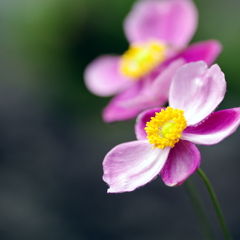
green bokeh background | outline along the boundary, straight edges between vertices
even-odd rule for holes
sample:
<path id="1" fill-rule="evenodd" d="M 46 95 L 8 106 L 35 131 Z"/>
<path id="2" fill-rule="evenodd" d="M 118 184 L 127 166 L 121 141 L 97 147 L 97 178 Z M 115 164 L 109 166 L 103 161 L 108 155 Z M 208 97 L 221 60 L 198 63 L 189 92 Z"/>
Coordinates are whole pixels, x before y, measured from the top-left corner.
<path id="1" fill-rule="evenodd" d="M 50 0 L 36 1 L 24 0 L 16 1 L 1 1 L 1 43 L 2 47 L 5 51 L 6 57 L 10 57 L 22 62 L 27 71 L 31 72 L 32 76 L 24 81 L 20 79 L 14 79 L 19 84 L 29 84 L 42 88 L 48 96 L 53 97 L 53 101 L 64 103 L 64 105 L 76 114 L 83 114 L 79 110 L 84 102 L 94 103 L 97 112 L 108 100 L 96 97 L 88 93 L 83 83 L 83 71 L 87 64 L 100 54 L 111 53 L 121 54 L 128 48 L 128 44 L 125 38 L 122 27 L 122 22 L 124 18 L 129 11 L 134 1 L 106 0 L 91 1 L 83 0 Z M 239 105 L 238 93 L 240 92 L 240 83 L 239 79 L 240 73 L 239 62 L 240 50 L 239 46 L 240 32 L 240 21 L 239 12 L 240 4 L 237 0 L 203 1 L 195 1 L 197 7 L 199 11 L 199 26 L 191 42 L 200 41 L 210 39 L 217 39 L 223 44 L 223 50 L 217 61 L 226 76 L 228 83 L 228 97 L 234 99 L 235 105 Z"/>
<path id="2" fill-rule="evenodd" d="M 115 195 L 106 194 L 107 187 L 101 178 L 102 174 L 101 162 L 105 154 L 117 144 L 135 139 L 133 128 L 134 120 L 112 124 L 105 124 L 101 118 L 101 111 L 111 98 L 101 98 L 90 93 L 84 85 L 83 74 L 85 67 L 97 56 L 108 53 L 122 54 L 129 46 L 123 32 L 122 21 L 131 8 L 134 0 L 0 0 L 0 151 L 0 211 L 0 240 L 64 239 L 103 240 L 146 239 L 202 239 L 201 233 L 186 194 L 181 187 L 172 189 L 164 186 L 159 179 L 132 193 Z M 194 0 L 199 12 L 199 25 L 191 43 L 215 38 L 222 43 L 223 49 L 217 61 L 226 77 L 228 91 L 220 109 L 240 106 L 240 0 Z M 208 161 L 203 160 L 202 167 L 211 176 L 221 201 L 230 229 L 235 239 L 240 239 L 240 232 L 238 228 L 239 219 L 236 207 L 240 199 L 239 190 L 232 185 L 238 185 L 239 133 L 237 132 L 234 140 L 227 140 L 219 147 L 209 147 L 202 157 L 212 158 Z M 201 183 L 197 182 L 207 206 L 217 239 L 223 239 L 208 196 Z M 162 222 L 153 214 L 159 209 L 159 216 L 171 216 Z M 149 234 L 145 232 L 140 218 L 145 221 Z M 189 215 L 181 219 L 186 211 Z M 125 216 L 124 211 L 132 213 Z M 231 174 L 224 174 L 231 170 Z M 148 205 L 150 209 L 144 210 Z"/>

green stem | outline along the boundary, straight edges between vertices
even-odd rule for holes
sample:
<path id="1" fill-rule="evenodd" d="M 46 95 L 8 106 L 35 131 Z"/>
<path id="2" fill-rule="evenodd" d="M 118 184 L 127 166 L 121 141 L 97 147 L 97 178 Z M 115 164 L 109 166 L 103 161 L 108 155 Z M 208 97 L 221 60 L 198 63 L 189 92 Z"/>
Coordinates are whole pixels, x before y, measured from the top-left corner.
<path id="1" fill-rule="evenodd" d="M 185 186 L 191 201 L 197 217 L 205 239 L 211 240 L 215 240 L 212 228 L 208 219 L 207 214 L 201 201 L 200 200 L 199 194 L 198 194 L 191 178 L 188 178 L 185 182 Z"/>
<path id="2" fill-rule="evenodd" d="M 197 171 L 200 176 L 203 180 L 207 188 L 210 195 L 216 211 L 221 227 L 226 240 L 230 240 L 232 239 L 227 229 L 223 215 L 221 211 L 220 206 L 217 199 L 216 195 L 211 185 L 209 180 L 202 170 L 199 168 L 198 167 Z"/>

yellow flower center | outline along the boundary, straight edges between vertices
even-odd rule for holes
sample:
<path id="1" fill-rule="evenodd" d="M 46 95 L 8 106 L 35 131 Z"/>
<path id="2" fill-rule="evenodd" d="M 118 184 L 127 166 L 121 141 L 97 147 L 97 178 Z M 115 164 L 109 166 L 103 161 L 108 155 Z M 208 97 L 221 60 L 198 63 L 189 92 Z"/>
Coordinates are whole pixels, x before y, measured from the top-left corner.
<path id="1" fill-rule="evenodd" d="M 157 148 L 164 149 L 164 148 L 169 146 L 173 148 L 180 138 L 183 130 L 187 127 L 187 122 L 184 116 L 184 111 L 179 109 L 174 109 L 170 107 L 168 107 L 164 110 L 163 108 L 160 112 L 157 112 L 155 116 L 154 118 L 153 116 L 149 122 L 147 122 L 145 130 L 147 134 L 147 137 L 150 143 L 150 144 L 154 144 L 153 148 Z"/>
<path id="2" fill-rule="evenodd" d="M 154 40 L 155 41 L 150 41 L 144 44 L 134 44 L 130 45 L 130 47 L 122 56 L 120 63 L 120 70 L 123 75 L 132 78 L 132 79 L 136 79 L 141 77 L 148 73 L 156 67 L 157 65 L 165 60 L 166 50 L 166 45 L 158 41 Z"/>

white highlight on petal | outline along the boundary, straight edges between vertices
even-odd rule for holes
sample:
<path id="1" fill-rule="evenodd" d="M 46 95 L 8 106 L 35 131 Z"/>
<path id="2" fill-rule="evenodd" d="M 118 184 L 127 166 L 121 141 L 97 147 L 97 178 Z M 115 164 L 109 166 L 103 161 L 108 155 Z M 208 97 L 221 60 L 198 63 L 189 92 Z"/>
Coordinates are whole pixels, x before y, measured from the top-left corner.
<path id="1" fill-rule="evenodd" d="M 204 85 L 204 83 L 202 79 L 200 78 L 196 78 L 192 81 L 194 81 L 197 87 L 200 87 Z"/>
<path id="2" fill-rule="evenodd" d="M 164 150 L 158 149 L 152 149 L 152 145 L 148 141 L 144 140 L 145 141 L 137 141 L 129 142 L 118 145 L 111 150 L 105 157 L 103 164 L 103 168 L 104 172 L 103 179 L 110 187 L 108 190 L 109 193 L 126 192 L 132 191 L 141 186 L 147 183 L 157 176 L 163 167 L 167 159 L 170 148 L 165 148 Z"/>

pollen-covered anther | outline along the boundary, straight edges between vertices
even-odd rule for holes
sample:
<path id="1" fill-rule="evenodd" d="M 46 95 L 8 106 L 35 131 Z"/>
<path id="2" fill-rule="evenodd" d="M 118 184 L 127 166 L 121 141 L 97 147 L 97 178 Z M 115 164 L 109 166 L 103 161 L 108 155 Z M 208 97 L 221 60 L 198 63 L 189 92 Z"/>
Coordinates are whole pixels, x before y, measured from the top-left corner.
<path id="1" fill-rule="evenodd" d="M 149 140 L 150 144 L 154 144 L 153 148 L 159 148 L 164 149 L 164 148 L 169 146 L 169 147 L 173 148 L 180 138 L 183 130 L 186 128 L 187 124 L 186 120 L 184 116 L 184 111 L 179 109 L 174 109 L 170 107 L 165 108 L 167 109 L 163 109 L 155 114 L 155 118 L 153 116 L 149 122 L 147 122 L 145 130 L 147 134 L 147 139 Z"/>
<path id="2" fill-rule="evenodd" d="M 123 54 L 121 59 L 120 62 L 120 71 L 123 75 L 132 79 L 137 79 L 145 75 L 151 71 L 159 64 L 165 60 L 166 50 L 166 45 L 161 42 L 156 40 L 152 40 L 144 44 L 137 43 L 130 45 L 129 49 Z"/>

